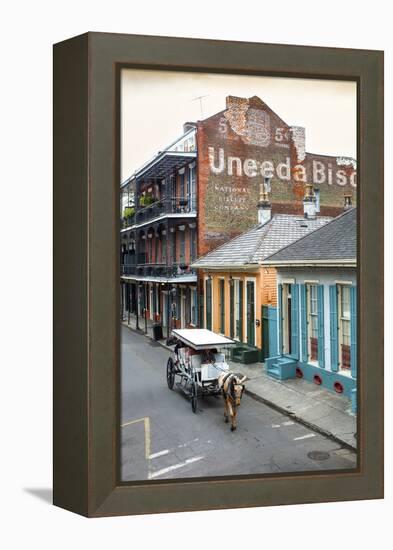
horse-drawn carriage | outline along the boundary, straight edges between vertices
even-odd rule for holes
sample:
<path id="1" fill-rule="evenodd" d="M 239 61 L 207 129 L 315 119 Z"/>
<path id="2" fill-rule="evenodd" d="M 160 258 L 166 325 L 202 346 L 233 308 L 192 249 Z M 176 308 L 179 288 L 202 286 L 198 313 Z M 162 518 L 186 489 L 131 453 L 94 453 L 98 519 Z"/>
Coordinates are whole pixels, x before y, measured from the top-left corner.
<path id="1" fill-rule="evenodd" d="M 192 411 L 196 414 L 198 397 L 220 394 L 221 390 L 218 380 L 221 373 L 228 373 L 229 369 L 225 354 L 225 348 L 235 344 L 233 340 L 205 329 L 174 329 L 172 333 L 172 343 L 176 344 L 172 356 L 168 359 L 166 376 L 169 389 L 173 389 L 176 381 L 176 386 L 187 395 L 191 402 Z"/>

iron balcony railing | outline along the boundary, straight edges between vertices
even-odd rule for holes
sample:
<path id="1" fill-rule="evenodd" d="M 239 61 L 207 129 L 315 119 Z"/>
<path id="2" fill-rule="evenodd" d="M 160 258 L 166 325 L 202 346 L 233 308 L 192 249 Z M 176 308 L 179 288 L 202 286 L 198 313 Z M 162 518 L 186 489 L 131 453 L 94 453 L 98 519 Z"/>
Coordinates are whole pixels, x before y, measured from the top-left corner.
<path id="1" fill-rule="evenodd" d="M 121 264 L 121 275 L 135 275 L 139 277 L 155 277 L 172 278 L 192 275 L 196 275 L 196 272 L 188 265 L 180 263 L 170 265 L 159 263 L 153 264 Z"/>
<path id="2" fill-rule="evenodd" d="M 135 224 L 135 215 L 131 215 L 133 216 L 125 217 L 121 218 L 120 223 L 121 230 L 122 229 L 126 229 L 124 228 L 130 227 Z"/>
<path id="3" fill-rule="evenodd" d="M 195 194 L 183 197 L 176 197 L 168 198 L 156 201 L 150 205 L 138 209 L 135 214 L 135 223 L 137 224 L 142 223 L 163 215 L 168 214 L 196 213 L 196 199 Z"/>

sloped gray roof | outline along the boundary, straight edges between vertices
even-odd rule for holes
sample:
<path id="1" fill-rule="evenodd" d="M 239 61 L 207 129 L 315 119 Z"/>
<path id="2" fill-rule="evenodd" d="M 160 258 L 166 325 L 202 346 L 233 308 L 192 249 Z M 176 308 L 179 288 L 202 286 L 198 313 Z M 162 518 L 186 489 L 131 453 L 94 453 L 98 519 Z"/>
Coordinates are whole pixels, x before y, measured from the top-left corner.
<path id="1" fill-rule="evenodd" d="M 276 214 L 269 221 L 264 224 L 255 226 L 249 230 L 231 240 L 195 261 L 192 266 L 196 268 L 203 268 L 238 267 L 253 264 L 258 264 L 266 258 L 289 244 L 329 222 L 333 218 L 329 217 L 318 217 L 311 220 L 298 215 Z"/>
<path id="2" fill-rule="evenodd" d="M 357 252 L 356 207 L 335 218 L 327 224 L 277 252 L 266 259 L 267 262 L 291 262 L 312 261 L 310 262 L 342 260 L 356 262 Z"/>

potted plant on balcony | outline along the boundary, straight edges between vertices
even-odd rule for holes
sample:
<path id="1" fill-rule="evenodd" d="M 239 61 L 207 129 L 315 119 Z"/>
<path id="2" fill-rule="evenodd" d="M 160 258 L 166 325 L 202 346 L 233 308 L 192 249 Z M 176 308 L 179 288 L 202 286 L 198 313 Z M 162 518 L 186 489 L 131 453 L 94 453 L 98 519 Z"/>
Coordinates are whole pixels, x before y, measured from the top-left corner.
<path id="1" fill-rule="evenodd" d="M 123 220 L 124 218 L 125 222 L 129 222 L 132 217 L 134 216 L 135 212 L 135 208 L 133 207 L 126 207 L 123 212 Z"/>
<path id="2" fill-rule="evenodd" d="M 152 204 L 155 202 L 153 197 L 151 193 L 146 193 L 140 197 L 140 205 L 144 207 L 148 206 Z"/>

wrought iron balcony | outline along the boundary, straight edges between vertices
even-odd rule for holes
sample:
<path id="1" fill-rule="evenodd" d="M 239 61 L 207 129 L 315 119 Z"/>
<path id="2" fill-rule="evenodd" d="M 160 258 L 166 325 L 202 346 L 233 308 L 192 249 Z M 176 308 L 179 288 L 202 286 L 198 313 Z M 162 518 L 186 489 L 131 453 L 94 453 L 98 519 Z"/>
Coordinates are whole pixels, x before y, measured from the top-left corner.
<path id="1" fill-rule="evenodd" d="M 120 267 L 120 271 L 121 275 L 135 275 L 137 270 L 137 264 L 133 263 L 134 264 L 122 264 Z"/>
<path id="2" fill-rule="evenodd" d="M 130 227 L 135 224 L 135 213 L 134 215 L 127 217 L 125 217 L 121 218 L 120 223 L 121 230 L 122 229 L 126 229 L 124 228 Z"/>
<path id="3" fill-rule="evenodd" d="M 121 275 L 135 275 L 138 277 L 150 277 L 165 278 L 167 279 L 177 277 L 187 276 L 197 274 L 188 265 L 179 263 L 169 265 L 162 263 L 147 264 L 123 264 L 121 267 Z"/>
<path id="4" fill-rule="evenodd" d="M 184 197 L 174 197 L 157 201 L 148 206 L 137 209 L 135 216 L 135 223 L 138 224 L 146 222 L 158 217 L 169 214 L 196 213 L 196 199 L 195 195 Z"/>

